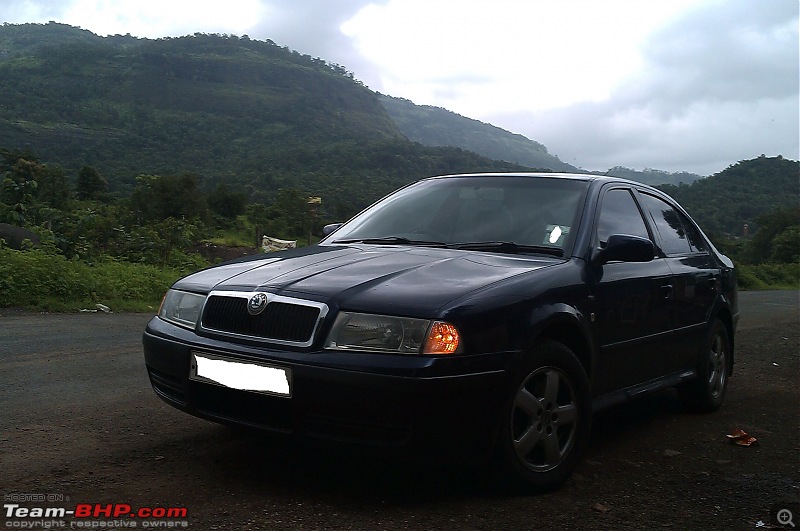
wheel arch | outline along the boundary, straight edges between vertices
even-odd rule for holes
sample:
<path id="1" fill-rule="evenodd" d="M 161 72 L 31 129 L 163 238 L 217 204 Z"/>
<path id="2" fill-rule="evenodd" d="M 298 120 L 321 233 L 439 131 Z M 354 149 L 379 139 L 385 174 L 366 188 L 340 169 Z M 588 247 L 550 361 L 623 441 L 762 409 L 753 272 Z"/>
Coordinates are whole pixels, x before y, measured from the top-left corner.
<path id="1" fill-rule="evenodd" d="M 728 335 L 730 355 L 730 362 L 728 368 L 728 375 L 730 376 L 733 371 L 733 367 L 735 359 L 735 339 L 733 319 L 732 314 L 729 308 L 724 306 L 717 311 L 716 316 L 723 323 L 726 328 Z"/>
<path id="2" fill-rule="evenodd" d="M 533 325 L 525 349 L 530 349 L 535 345 L 548 340 L 559 342 L 571 350 L 579 360 L 590 382 L 593 381 L 595 362 L 594 345 L 588 321 L 578 309 L 565 304 L 559 304 L 544 308 L 540 308 L 533 315 Z"/>

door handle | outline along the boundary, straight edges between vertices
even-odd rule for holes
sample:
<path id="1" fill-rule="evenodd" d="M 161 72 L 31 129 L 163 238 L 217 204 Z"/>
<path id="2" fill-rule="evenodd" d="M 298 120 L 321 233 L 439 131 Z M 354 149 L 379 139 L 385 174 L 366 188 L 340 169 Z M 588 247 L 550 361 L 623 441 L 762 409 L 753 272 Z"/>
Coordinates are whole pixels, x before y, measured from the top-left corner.
<path id="1" fill-rule="evenodd" d="M 704 275 L 699 278 L 698 277 L 698 281 L 704 279 L 708 287 L 713 290 L 716 290 L 719 284 L 720 276 L 716 274 L 710 274 L 708 275 Z"/>
<path id="2" fill-rule="evenodd" d="M 670 299 L 672 298 L 673 290 L 673 285 L 669 284 L 665 285 L 661 285 L 660 290 L 661 296 L 665 299 Z"/>

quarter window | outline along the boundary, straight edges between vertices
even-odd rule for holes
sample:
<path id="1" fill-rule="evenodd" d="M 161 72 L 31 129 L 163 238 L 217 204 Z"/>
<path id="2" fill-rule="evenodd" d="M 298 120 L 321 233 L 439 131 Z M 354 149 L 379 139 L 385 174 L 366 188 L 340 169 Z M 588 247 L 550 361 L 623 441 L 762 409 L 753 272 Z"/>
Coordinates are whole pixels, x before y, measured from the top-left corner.
<path id="1" fill-rule="evenodd" d="M 667 203 L 659 198 L 646 194 L 640 194 L 646 206 L 652 215 L 661 238 L 663 252 L 668 255 L 683 254 L 690 253 L 691 251 L 687 234 L 678 212 Z"/>
<path id="2" fill-rule="evenodd" d="M 609 236 L 615 234 L 625 234 L 650 239 L 646 226 L 639 210 L 630 192 L 625 189 L 612 189 L 605 194 L 601 207 L 597 230 L 597 237 L 601 247 L 605 246 Z"/>
<path id="3" fill-rule="evenodd" d="M 707 246 L 700 232 L 694 224 L 680 212 L 678 211 L 678 215 L 682 222 L 693 251 L 698 252 L 707 252 Z"/>

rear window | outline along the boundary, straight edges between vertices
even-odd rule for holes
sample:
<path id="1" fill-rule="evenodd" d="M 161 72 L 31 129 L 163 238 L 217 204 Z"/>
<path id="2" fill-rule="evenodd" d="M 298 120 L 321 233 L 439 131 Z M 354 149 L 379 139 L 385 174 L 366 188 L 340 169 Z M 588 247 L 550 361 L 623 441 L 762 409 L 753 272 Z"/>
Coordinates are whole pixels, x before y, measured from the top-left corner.
<path id="1" fill-rule="evenodd" d="M 641 196 L 647 208 L 652 215 L 661 239 L 661 247 L 665 254 L 671 255 L 691 253 L 691 249 L 687 232 L 680 215 L 675 209 L 666 202 L 654 196 L 643 193 Z"/>

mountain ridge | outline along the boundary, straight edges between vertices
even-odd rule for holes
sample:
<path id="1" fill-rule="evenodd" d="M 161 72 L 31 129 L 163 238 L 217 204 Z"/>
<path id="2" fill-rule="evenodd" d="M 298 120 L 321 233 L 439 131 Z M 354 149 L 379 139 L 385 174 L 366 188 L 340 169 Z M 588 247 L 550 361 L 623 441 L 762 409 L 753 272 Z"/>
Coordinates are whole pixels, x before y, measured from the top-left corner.
<path id="1" fill-rule="evenodd" d="M 557 157 L 550 154 L 545 146 L 522 135 L 510 132 L 494 125 L 460 115 L 441 107 L 417 105 L 410 100 L 379 94 L 380 101 L 399 128 L 409 139 L 428 146 L 457 146 L 496 160 L 503 160 L 533 168 L 567 172 L 579 172 L 578 168 L 563 162 Z"/>
<path id="2" fill-rule="evenodd" d="M 433 174 L 469 171 L 519 171 L 522 166 L 491 160 L 457 148 L 427 148 L 406 139 L 382 107 L 376 95 L 340 66 L 280 47 L 273 42 L 231 36 L 199 34 L 154 40 L 124 36 L 102 37 L 64 24 L 0 26 L 0 101 L 0 147 L 30 151 L 74 175 L 81 166 L 91 165 L 106 177 L 114 191 L 131 192 L 137 174 L 196 174 L 210 187 L 220 181 L 245 190 L 253 201 L 269 200 L 281 188 L 298 187 L 316 195 L 342 196 L 347 211 L 362 208 L 378 197 L 413 180 Z"/>
<path id="3" fill-rule="evenodd" d="M 0 29 L 0 73 L 13 84 L 0 82 L 0 98 L 18 102 L 15 109 L 0 113 L 0 146 L 31 149 L 73 171 L 85 164 L 100 167 L 114 186 L 138 173 L 168 173 L 189 172 L 244 182 L 243 175 L 262 174 L 255 181 L 271 187 L 269 174 L 278 173 L 287 182 L 298 181 L 285 174 L 299 169 L 292 160 L 310 150 L 323 157 L 330 149 L 322 143 L 395 143 L 403 137 L 431 148 L 455 148 L 513 166 L 494 165 L 484 161 L 474 167 L 462 164 L 457 170 L 477 171 L 492 167 L 513 167 L 559 171 L 582 171 L 550 154 L 545 146 L 524 136 L 435 107 L 418 106 L 407 100 L 371 92 L 343 67 L 278 46 L 273 41 L 214 34 L 200 34 L 152 40 L 123 35 L 101 37 L 85 29 L 52 22 L 47 24 L 4 24 Z M 643 172 L 629 171 L 623 176 L 651 184 L 680 182 L 659 171 L 654 181 Z M 263 154 L 265 144 L 283 145 L 285 153 Z M 213 160 L 203 156 L 197 145 L 216 151 Z M 130 160 L 128 147 L 139 146 L 141 156 Z M 192 137 L 181 146 L 170 146 L 177 137 Z M 415 125 L 408 117 L 417 114 L 424 119 Z"/>

